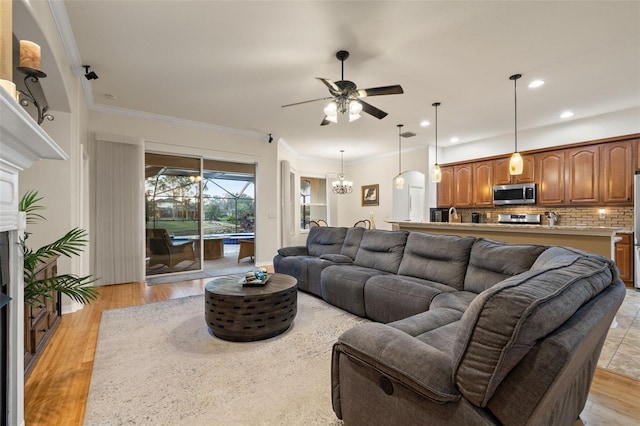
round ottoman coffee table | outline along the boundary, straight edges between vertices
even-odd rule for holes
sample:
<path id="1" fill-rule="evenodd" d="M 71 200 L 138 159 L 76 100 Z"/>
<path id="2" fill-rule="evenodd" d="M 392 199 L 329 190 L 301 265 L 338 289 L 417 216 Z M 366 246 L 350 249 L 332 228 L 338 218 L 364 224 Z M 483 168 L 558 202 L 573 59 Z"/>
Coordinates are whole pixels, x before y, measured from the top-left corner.
<path id="1" fill-rule="evenodd" d="M 297 280 L 289 275 L 274 273 L 263 287 L 243 287 L 242 282 L 244 275 L 234 275 L 217 278 L 205 284 L 205 319 L 210 331 L 217 337 L 225 340 L 236 341 L 251 341 L 271 338 L 287 330 L 291 324 L 297 312 Z"/>

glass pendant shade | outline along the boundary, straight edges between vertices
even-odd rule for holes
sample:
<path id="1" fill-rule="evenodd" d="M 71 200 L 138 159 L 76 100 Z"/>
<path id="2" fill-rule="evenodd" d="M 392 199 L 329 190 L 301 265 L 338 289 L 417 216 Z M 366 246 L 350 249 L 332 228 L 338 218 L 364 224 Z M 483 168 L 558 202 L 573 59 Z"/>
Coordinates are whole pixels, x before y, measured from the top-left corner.
<path id="1" fill-rule="evenodd" d="M 328 116 L 337 115 L 337 106 L 335 102 L 330 102 L 323 110 L 326 116 L 327 115 Z"/>
<path id="2" fill-rule="evenodd" d="M 435 164 L 432 171 L 432 182 L 437 183 L 441 182 L 442 176 L 440 166 L 437 164 Z"/>
<path id="3" fill-rule="evenodd" d="M 441 182 L 442 176 L 441 170 L 438 164 L 438 157 L 437 159 L 438 151 L 438 120 L 437 109 L 441 104 L 440 102 L 436 102 L 431 105 L 435 108 L 435 164 L 432 171 L 432 182 L 437 183 Z"/>
<path id="4" fill-rule="evenodd" d="M 523 173 L 523 160 L 519 152 L 515 152 L 511 155 L 509 163 L 509 171 L 510 175 L 519 175 Z"/>
<path id="5" fill-rule="evenodd" d="M 510 80 L 514 81 L 514 144 L 515 148 L 509 162 L 509 171 L 510 175 L 519 175 L 523 173 L 523 161 L 521 156 L 518 151 L 517 138 L 517 80 L 523 76 L 520 74 L 516 74 L 509 76 Z"/>
<path id="6" fill-rule="evenodd" d="M 403 189 L 404 185 L 404 179 L 402 175 L 401 158 L 401 130 L 403 126 L 402 124 L 397 124 L 398 130 L 398 155 L 399 153 L 398 160 L 398 175 L 394 178 L 395 184 L 395 188 L 399 189 Z"/>

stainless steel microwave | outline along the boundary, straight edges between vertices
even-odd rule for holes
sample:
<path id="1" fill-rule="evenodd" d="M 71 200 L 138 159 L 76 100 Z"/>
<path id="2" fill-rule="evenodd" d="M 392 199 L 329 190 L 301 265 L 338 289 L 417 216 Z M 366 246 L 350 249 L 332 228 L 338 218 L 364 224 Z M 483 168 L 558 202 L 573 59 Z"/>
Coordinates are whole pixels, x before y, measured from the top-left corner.
<path id="1" fill-rule="evenodd" d="M 493 187 L 493 204 L 496 205 L 536 204 L 536 183 L 526 183 L 528 184 L 498 185 Z"/>

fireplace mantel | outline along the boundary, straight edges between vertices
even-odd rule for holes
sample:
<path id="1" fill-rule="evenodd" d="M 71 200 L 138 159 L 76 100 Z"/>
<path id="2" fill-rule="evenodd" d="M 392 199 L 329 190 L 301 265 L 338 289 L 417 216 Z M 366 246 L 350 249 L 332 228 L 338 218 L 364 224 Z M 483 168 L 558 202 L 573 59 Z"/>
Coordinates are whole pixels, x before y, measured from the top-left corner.
<path id="1" fill-rule="evenodd" d="M 24 425 L 24 369 L 23 365 L 24 349 L 24 304 L 22 252 L 19 243 L 25 228 L 25 214 L 18 211 L 19 195 L 18 181 L 20 172 L 30 167 L 39 159 L 52 159 L 65 160 L 69 157 L 56 143 L 33 119 L 16 100 L 0 88 L 0 232 L 9 232 L 10 260 L 8 294 L 12 299 L 8 306 L 9 335 L 8 340 L 8 363 L 7 379 L 8 385 L 7 394 L 8 424 L 17 425 Z"/>

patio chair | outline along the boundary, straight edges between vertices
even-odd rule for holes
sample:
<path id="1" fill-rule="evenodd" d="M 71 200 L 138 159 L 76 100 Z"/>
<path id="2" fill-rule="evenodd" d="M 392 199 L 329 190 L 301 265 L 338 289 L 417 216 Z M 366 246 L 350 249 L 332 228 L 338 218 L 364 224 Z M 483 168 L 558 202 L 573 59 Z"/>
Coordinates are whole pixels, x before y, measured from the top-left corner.
<path id="1" fill-rule="evenodd" d="M 189 241 L 182 244 L 174 244 L 171 240 L 169 235 L 166 229 L 147 229 L 147 234 L 148 248 L 150 252 L 150 258 L 147 267 L 158 265 L 165 265 L 172 268 L 184 261 L 196 262 L 194 247 L 194 241 Z"/>

